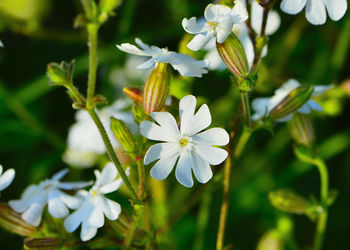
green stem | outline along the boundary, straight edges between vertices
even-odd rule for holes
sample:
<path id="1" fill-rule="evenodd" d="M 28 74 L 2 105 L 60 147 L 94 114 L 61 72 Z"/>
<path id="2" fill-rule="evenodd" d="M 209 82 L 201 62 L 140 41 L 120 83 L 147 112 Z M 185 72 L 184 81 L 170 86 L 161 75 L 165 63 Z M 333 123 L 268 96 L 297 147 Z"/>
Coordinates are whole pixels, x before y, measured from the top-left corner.
<path id="1" fill-rule="evenodd" d="M 245 126 L 243 132 L 238 141 L 237 145 L 235 146 L 234 155 L 234 159 L 238 159 L 242 154 L 245 147 L 253 131 L 253 129 L 246 127 Z"/>
<path id="2" fill-rule="evenodd" d="M 144 209 L 145 208 L 141 205 L 142 206 L 135 206 L 135 211 L 133 217 L 133 219 L 130 225 L 129 230 L 125 239 L 125 241 L 123 249 L 130 249 L 131 244 L 135 233 L 135 231 L 142 217 Z"/>
<path id="3" fill-rule="evenodd" d="M 138 197 L 127 176 L 124 170 L 119 163 L 118 159 L 112 145 L 104 127 L 95 110 L 93 109 L 89 109 L 91 110 L 87 110 L 97 127 L 101 135 L 107 150 L 110 159 L 112 160 L 118 171 L 132 198 L 134 202 L 138 204 L 142 204 L 142 202 Z"/>
<path id="4" fill-rule="evenodd" d="M 321 187 L 320 189 L 321 197 L 322 212 L 320 214 L 318 218 L 317 224 L 316 235 L 314 245 L 314 249 L 317 250 L 321 250 L 323 245 L 324 238 L 326 230 L 328 214 L 328 205 L 329 187 L 329 183 L 328 172 L 327 167 L 323 160 L 319 158 L 317 158 L 314 163 L 317 167 L 319 171 L 320 175 Z"/>
<path id="5" fill-rule="evenodd" d="M 143 200 L 144 199 L 145 185 L 145 171 L 143 162 L 143 158 L 139 159 L 137 159 L 136 162 L 138 169 L 139 184 L 138 195 L 139 199 Z"/>
<path id="6" fill-rule="evenodd" d="M 87 101 L 87 106 L 90 110 L 92 104 L 95 93 L 96 80 L 97 70 L 97 62 L 98 64 L 97 55 L 97 38 L 98 34 L 99 24 L 95 23 L 89 23 L 87 26 L 88 37 L 89 55 L 89 73 L 88 80 Z"/>
<path id="7" fill-rule="evenodd" d="M 240 92 L 241 101 L 242 111 L 243 120 L 246 125 L 246 126 L 251 127 L 251 115 L 249 101 L 249 92 L 242 92 L 244 91 Z"/>

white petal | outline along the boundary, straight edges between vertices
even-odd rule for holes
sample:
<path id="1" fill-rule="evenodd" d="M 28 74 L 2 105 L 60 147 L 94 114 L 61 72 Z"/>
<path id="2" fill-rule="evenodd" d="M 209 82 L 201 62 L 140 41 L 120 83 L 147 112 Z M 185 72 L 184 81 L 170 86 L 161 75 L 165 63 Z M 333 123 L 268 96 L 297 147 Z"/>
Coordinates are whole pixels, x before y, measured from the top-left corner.
<path id="1" fill-rule="evenodd" d="M 61 182 L 63 183 L 59 183 L 58 187 L 61 189 L 68 190 L 79 189 L 84 188 L 91 185 L 93 183 L 91 182 Z"/>
<path id="2" fill-rule="evenodd" d="M 183 131 L 185 135 L 191 136 L 199 132 L 208 127 L 211 123 L 211 117 L 209 109 L 207 105 L 205 104 L 203 104 L 199 109 L 190 122 L 187 129 Z"/>
<path id="3" fill-rule="evenodd" d="M 165 157 L 169 157 L 169 156 L 174 154 L 175 152 L 179 150 L 179 147 L 177 143 L 157 143 L 159 144 L 152 145 L 148 150 L 144 158 L 144 164 L 148 165 L 150 163 L 158 159 Z"/>
<path id="4" fill-rule="evenodd" d="M 66 217 L 69 213 L 68 209 L 61 198 L 62 194 L 63 193 L 57 190 L 53 190 L 49 192 L 48 197 L 48 210 L 50 214 L 51 215 L 56 218 L 61 218 Z"/>
<path id="5" fill-rule="evenodd" d="M 87 219 L 89 224 L 92 226 L 99 228 L 103 226 L 104 224 L 104 216 L 102 208 L 103 204 L 102 201 L 102 197 L 94 197 L 95 201 L 93 204 L 94 207 L 92 211 Z"/>
<path id="6" fill-rule="evenodd" d="M 150 175 L 155 179 L 159 180 L 163 180 L 168 177 L 174 166 L 179 155 L 177 154 L 170 155 L 172 156 L 162 158 L 153 166 L 150 172 Z"/>
<path id="7" fill-rule="evenodd" d="M 25 211 L 31 204 L 38 203 L 46 203 L 46 192 L 44 191 L 40 191 L 42 192 L 38 193 L 31 197 L 25 198 L 23 198 L 19 200 L 15 200 L 9 201 L 9 204 L 12 209 L 19 213 L 21 213 Z"/>
<path id="8" fill-rule="evenodd" d="M 75 211 L 64 220 L 64 225 L 66 230 L 71 233 L 72 232 L 76 230 L 82 222 L 82 221 L 87 219 L 91 212 L 93 208 L 90 202 L 89 201 L 85 201 L 80 208 Z"/>
<path id="9" fill-rule="evenodd" d="M 0 175 L 1 175 L 3 171 L 3 167 L 0 163 Z"/>
<path id="10" fill-rule="evenodd" d="M 128 43 L 124 43 L 120 45 L 116 45 L 118 49 L 124 52 L 137 55 L 142 56 L 149 56 L 149 55 L 142 51 L 138 48 L 135 46 Z"/>
<path id="11" fill-rule="evenodd" d="M 154 66 L 156 62 L 155 58 L 150 58 L 150 59 L 143 63 L 137 66 L 137 69 L 149 69 L 153 67 L 154 67 Z"/>
<path id="12" fill-rule="evenodd" d="M 304 8 L 307 1 L 308 0 L 282 0 L 281 4 L 281 8 L 284 12 L 289 14 L 294 15 L 298 13 Z"/>
<path id="13" fill-rule="evenodd" d="M 193 181 L 191 167 L 192 164 L 190 152 L 184 151 L 180 156 L 179 160 L 177 164 L 175 172 L 176 178 L 177 179 L 179 183 L 188 188 L 193 186 Z"/>
<path id="14" fill-rule="evenodd" d="M 259 119 L 265 116 L 266 115 L 268 115 L 270 109 L 269 104 L 269 102 L 270 98 L 255 98 L 252 102 L 252 107 L 253 109 L 256 113 L 253 118 L 255 120 Z"/>
<path id="15" fill-rule="evenodd" d="M 347 0 L 324 0 L 327 10 L 329 15 L 332 20 L 337 21 L 343 17 L 347 9 Z"/>
<path id="16" fill-rule="evenodd" d="M 276 32 L 279 28 L 281 23 L 281 19 L 278 13 L 277 12 L 272 10 L 273 11 L 270 11 L 267 22 L 266 30 L 266 34 L 269 35 L 270 35 Z"/>
<path id="17" fill-rule="evenodd" d="M 302 107 L 297 110 L 299 113 L 305 114 L 309 114 L 311 111 L 307 103 L 305 103 Z"/>
<path id="18" fill-rule="evenodd" d="M 164 141 L 175 141 L 177 138 L 172 137 L 165 129 L 158 125 L 152 122 L 148 121 L 142 121 L 140 125 L 140 134 L 145 137 L 151 140 Z"/>
<path id="19" fill-rule="evenodd" d="M 195 176 L 197 180 L 201 183 L 205 183 L 207 182 L 211 179 L 213 175 L 212 171 L 208 162 L 207 162 L 203 159 L 196 153 L 192 151 L 191 155 L 192 161 L 192 169 Z"/>
<path id="20" fill-rule="evenodd" d="M 240 29 L 240 31 L 237 35 L 241 42 L 244 48 L 244 49 L 247 59 L 249 67 L 252 65 L 254 60 L 255 54 L 253 42 L 252 42 L 246 29 L 245 27 L 244 29 Z"/>
<path id="21" fill-rule="evenodd" d="M 103 198 L 103 206 L 102 204 L 103 211 L 106 217 L 110 220 L 116 220 L 119 216 L 121 212 L 121 205 L 116 202 L 108 199 L 104 197 Z"/>
<path id="22" fill-rule="evenodd" d="M 64 169 L 60 171 L 53 175 L 51 179 L 54 180 L 58 181 L 59 180 L 63 178 L 68 172 L 70 170 L 66 169 Z"/>
<path id="23" fill-rule="evenodd" d="M 0 47 L 4 47 L 2 41 L 0 39 Z"/>
<path id="24" fill-rule="evenodd" d="M 292 119 L 294 114 L 293 112 L 292 114 L 290 114 L 284 117 L 277 120 L 279 122 L 286 122 Z"/>
<path id="25" fill-rule="evenodd" d="M 190 95 L 184 97 L 180 100 L 179 107 L 179 111 L 181 123 L 180 128 L 181 134 L 182 134 L 189 129 L 190 129 L 191 122 L 193 118 L 196 105 L 196 99 L 194 96 Z"/>
<path id="26" fill-rule="evenodd" d="M 211 146 L 203 145 L 196 145 L 195 148 L 195 150 L 199 155 L 202 158 L 210 164 L 213 165 L 218 165 L 220 164 L 227 158 L 228 154 L 226 150 L 219 148 Z"/>
<path id="27" fill-rule="evenodd" d="M 251 23 L 253 30 L 259 34 L 260 34 L 261 30 L 263 15 L 263 7 L 259 5 L 256 1 L 254 1 L 251 6 L 252 10 L 251 19 Z M 269 13 L 266 26 L 266 35 L 270 35 L 276 32 L 280 25 L 281 20 L 277 12 L 272 10 Z"/>
<path id="28" fill-rule="evenodd" d="M 30 205 L 28 209 L 21 215 L 21 218 L 29 224 L 35 226 L 39 226 L 42 218 L 42 214 L 46 204 L 44 200 L 43 202 L 38 203 L 34 203 Z"/>
<path id="29" fill-rule="evenodd" d="M 182 21 L 182 25 L 185 31 L 191 34 L 196 34 L 201 33 L 204 26 L 204 23 L 202 22 L 198 22 L 196 17 L 193 17 L 189 19 L 185 18 Z"/>
<path id="30" fill-rule="evenodd" d="M 309 100 L 307 103 L 311 109 L 321 112 L 323 111 L 323 107 L 313 100 Z"/>
<path id="31" fill-rule="evenodd" d="M 208 71 L 204 68 L 209 65 L 209 61 L 203 60 L 199 61 L 195 59 L 188 55 L 173 52 L 169 52 L 173 55 L 174 60 L 171 63 L 174 69 L 178 71 L 181 75 L 191 77 L 202 77 L 202 75 L 208 73 Z"/>
<path id="32" fill-rule="evenodd" d="M 229 18 L 227 18 L 225 19 L 219 23 L 220 24 L 216 27 L 217 37 L 217 42 L 219 43 L 223 43 L 231 33 L 232 31 L 233 25 L 233 21 Z"/>
<path id="33" fill-rule="evenodd" d="M 306 18 L 311 24 L 316 25 L 320 25 L 325 23 L 326 21 L 327 16 L 326 15 L 326 11 L 324 2 L 320 0 L 308 0 L 307 4 L 306 5 Z"/>
<path id="34" fill-rule="evenodd" d="M 108 162 L 103 169 L 99 177 L 96 181 L 95 186 L 100 187 L 109 183 L 113 182 L 116 177 L 118 173 L 117 169 L 116 168 L 112 162 Z"/>
<path id="35" fill-rule="evenodd" d="M 168 112 L 153 112 L 152 114 L 151 112 L 151 117 L 169 134 L 173 137 L 175 138 L 179 136 L 180 135 L 179 131 L 175 118 Z"/>
<path id="36" fill-rule="evenodd" d="M 236 1 L 236 3 L 234 7 L 232 9 L 230 14 L 233 22 L 237 24 L 237 23 L 241 23 L 247 20 L 248 18 L 248 13 L 246 8 L 244 4 L 240 1 Z"/>
<path id="37" fill-rule="evenodd" d="M 194 36 L 194 37 L 187 45 L 188 48 L 193 51 L 197 51 L 203 48 L 209 41 L 214 35 L 214 33 L 210 33 L 205 35 L 201 34 L 198 34 Z"/>
<path id="38" fill-rule="evenodd" d="M 229 136 L 225 129 L 219 128 L 212 128 L 197 134 L 194 137 L 193 135 L 193 140 L 199 144 L 203 144 L 212 145 L 222 146 L 227 145 L 229 141 Z"/>
<path id="39" fill-rule="evenodd" d="M 208 69 L 213 70 L 217 70 L 222 71 L 226 69 L 226 66 L 222 60 L 216 49 L 217 48 L 215 48 L 211 50 L 206 54 L 205 59 L 209 61 L 209 64 Z"/>
<path id="40" fill-rule="evenodd" d="M 209 4 L 206 8 L 204 12 L 204 15 L 207 21 L 212 22 L 217 22 L 222 18 L 229 14 L 230 14 L 231 10 L 230 8 L 224 5 L 221 5 Z"/>
<path id="41" fill-rule="evenodd" d="M 82 241 L 87 241 L 93 238 L 97 233 L 97 228 L 93 226 L 89 225 L 90 224 L 86 221 L 83 221 L 81 230 L 80 237 Z"/>
<path id="42" fill-rule="evenodd" d="M 83 201 L 82 199 L 77 196 L 78 197 L 73 196 L 63 193 L 62 194 L 61 198 L 64 203 L 70 208 L 72 209 L 76 209 L 80 207 Z"/>
<path id="43" fill-rule="evenodd" d="M 122 178 L 117 178 L 116 180 L 106 185 L 104 185 L 100 188 L 100 192 L 103 194 L 107 194 L 115 191 L 120 188 L 123 183 L 123 182 Z"/>
<path id="44" fill-rule="evenodd" d="M 8 187 L 12 182 L 15 176 L 15 170 L 13 169 L 9 169 L 5 171 L 0 177 L 0 191 L 1 191 Z"/>

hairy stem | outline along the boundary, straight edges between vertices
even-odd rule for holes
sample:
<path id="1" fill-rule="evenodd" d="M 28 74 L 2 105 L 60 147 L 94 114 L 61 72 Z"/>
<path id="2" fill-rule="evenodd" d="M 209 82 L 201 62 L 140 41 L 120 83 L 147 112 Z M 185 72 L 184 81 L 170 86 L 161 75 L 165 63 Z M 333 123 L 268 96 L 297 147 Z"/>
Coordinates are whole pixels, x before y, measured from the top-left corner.
<path id="1" fill-rule="evenodd" d="M 97 67 L 98 62 L 97 57 L 97 38 L 98 34 L 99 24 L 95 23 L 89 23 L 87 26 L 88 37 L 89 55 L 89 72 L 88 79 L 87 100 L 87 105 L 88 109 L 91 105 L 95 94 L 96 81 Z"/>
<path id="2" fill-rule="evenodd" d="M 107 150 L 110 159 L 112 160 L 118 171 L 132 198 L 134 202 L 138 204 L 142 204 L 141 200 L 139 199 L 126 174 L 124 170 L 120 164 L 117 157 L 109 138 L 105 129 L 95 110 L 93 109 L 89 109 L 91 110 L 87 110 L 97 127 L 101 135 Z"/>
<path id="3" fill-rule="evenodd" d="M 246 126 L 251 127 L 251 114 L 250 109 L 249 96 L 249 92 L 240 92 L 241 103 L 242 111 L 243 120 L 246 125 Z"/>

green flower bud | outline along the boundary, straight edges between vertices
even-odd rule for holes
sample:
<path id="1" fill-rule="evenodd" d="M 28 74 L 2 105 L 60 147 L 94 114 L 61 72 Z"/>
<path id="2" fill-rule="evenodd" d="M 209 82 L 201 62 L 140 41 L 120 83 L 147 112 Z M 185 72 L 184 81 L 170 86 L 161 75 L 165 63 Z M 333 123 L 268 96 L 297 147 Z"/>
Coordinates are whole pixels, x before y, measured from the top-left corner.
<path id="1" fill-rule="evenodd" d="M 143 106 L 142 108 L 139 104 L 135 103 L 132 108 L 132 112 L 135 120 L 137 124 L 141 124 L 140 123 L 145 120 L 146 116 L 146 115 L 144 111 Z"/>
<path id="2" fill-rule="evenodd" d="M 136 144 L 132 135 L 130 131 L 127 127 L 123 121 L 111 117 L 111 130 L 112 130 L 115 137 L 118 141 L 123 147 L 126 151 L 130 153 L 134 153 L 136 149 Z"/>
<path id="3" fill-rule="evenodd" d="M 227 39 L 222 43 L 216 43 L 216 46 L 221 58 L 224 62 L 230 71 L 239 79 L 243 77 L 243 78 L 247 76 L 249 72 L 249 67 L 247 59 L 243 45 L 234 33 L 231 33 Z"/>
<path id="4" fill-rule="evenodd" d="M 109 15 L 114 15 L 113 9 L 114 10 L 121 2 L 121 0 L 100 0 L 99 5 L 99 9 L 100 13 L 99 18 L 99 22 L 105 22 L 108 18 Z"/>
<path id="5" fill-rule="evenodd" d="M 21 218 L 21 214 L 18 213 L 11 209 L 8 205 L 4 204 L 0 204 L 0 226 L 9 231 L 16 234 L 24 236 L 29 236 L 34 234 L 37 230 L 37 228 L 27 223 Z"/>
<path id="6" fill-rule="evenodd" d="M 267 232 L 261 237 L 261 238 L 258 243 L 257 248 L 257 250 L 283 250 L 284 248 L 284 242 L 280 234 L 277 230 L 272 230 Z"/>
<path id="7" fill-rule="evenodd" d="M 308 212 L 308 210 L 311 206 L 309 201 L 303 197 L 289 189 L 280 189 L 278 190 L 269 192 L 269 199 L 272 205 L 278 209 L 286 212 L 298 214 L 304 214 Z"/>
<path id="8" fill-rule="evenodd" d="M 143 105 L 145 113 L 150 114 L 150 113 L 160 111 L 164 105 L 166 99 L 169 91 L 170 79 L 170 71 L 168 67 L 168 64 L 164 63 L 158 63 L 157 67 L 152 71 L 148 78 L 144 88 L 144 92 Z"/>
<path id="9" fill-rule="evenodd" d="M 24 245 L 29 248 L 40 249 L 56 249 L 60 248 L 61 244 L 62 244 L 61 239 L 57 238 L 26 238 L 24 241 Z"/>
<path id="10" fill-rule="evenodd" d="M 67 63 L 63 61 L 60 64 L 56 63 L 52 63 L 48 64 L 47 70 L 47 74 L 51 82 L 49 83 L 54 84 L 63 85 L 67 85 L 72 83 L 72 75 L 74 68 L 75 61 L 74 60 L 70 63 Z"/>
<path id="11" fill-rule="evenodd" d="M 132 100 L 139 104 L 142 104 L 143 102 L 143 94 L 142 90 L 138 89 L 139 88 L 129 87 L 125 87 L 124 89 L 123 87 L 123 92 Z"/>
<path id="12" fill-rule="evenodd" d="M 306 86 L 301 86 L 295 89 L 290 93 L 277 105 L 271 110 L 270 115 L 271 118 L 277 120 L 282 118 L 296 111 L 306 103 L 310 98 L 314 90 L 314 87 L 309 85 L 304 85 Z"/>
<path id="13" fill-rule="evenodd" d="M 313 125 L 310 116 L 303 114 L 299 113 L 295 113 L 292 118 L 287 124 L 290 132 L 294 140 L 299 144 L 309 147 L 311 147 L 315 140 L 315 135 Z"/>

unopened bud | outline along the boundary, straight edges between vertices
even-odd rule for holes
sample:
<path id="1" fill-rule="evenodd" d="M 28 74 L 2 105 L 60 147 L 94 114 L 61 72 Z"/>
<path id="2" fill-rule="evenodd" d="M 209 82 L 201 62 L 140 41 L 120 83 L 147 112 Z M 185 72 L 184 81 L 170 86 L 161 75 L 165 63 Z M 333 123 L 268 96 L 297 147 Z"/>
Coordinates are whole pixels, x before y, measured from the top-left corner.
<path id="1" fill-rule="evenodd" d="M 305 85 L 297 88 L 292 91 L 278 104 L 271 110 L 270 115 L 271 118 L 277 120 L 282 118 L 296 111 L 304 105 L 310 98 L 314 90 L 314 87 L 309 85 Z"/>
<path id="2" fill-rule="evenodd" d="M 29 236 L 33 234 L 37 231 L 37 228 L 27 223 L 21 218 L 21 214 L 18 213 L 13 210 L 6 204 L 0 204 L 0 226 L 9 231 L 16 234 L 24 236 Z"/>
<path id="3" fill-rule="evenodd" d="M 289 189 L 280 189 L 278 190 L 269 192 L 269 199 L 272 205 L 278 209 L 286 212 L 298 214 L 304 214 L 308 212 L 308 210 L 311 206 L 309 201 L 303 197 Z"/>
<path id="4" fill-rule="evenodd" d="M 101 22 L 101 23 L 106 21 L 109 15 L 114 15 L 113 9 L 114 10 L 121 2 L 121 0 L 100 0 L 99 5 L 99 9 L 100 13 L 99 18 L 99 22 Z"/>
<path id="5" fill-rule="evenodd" d="M 63 85 L 72 83 L 72 75 L 74 67 L 75 61 L 74 63 L 74 59 L 71 63 L 67 63 L 63 61 L 60 64 L 56 63 L 52 63 L 48 64 L 47 70 L 47 74 L 51 82 L 49 83 L 54 84 L 56 84 Z"/>
<path id="6" fill-rule="evenodd" d="M 133 137 L 130 131 L 122 120 L 114 119 L 116 118 L 111 117 L 111 131 L 112 129 L 114 135 L 118 142 L 122 145 L 126 152 L 133 153 L 134 153 L 136 149 L 136 145 Z"/>
<path id="7" fill-rule="evenodd" d="M 141 89 L 132 87 L 125 87 L 124 89 L 123 87 L 123 92 L 132 100 L 138 103 L 139 104 L 143 104 L 143 91 Z"/>
<path id="8" fill-rule="evenodd" d="M 135 120 L 137 124 L 139 124 L 143 121 L 145 120 L 146 115 L 144 111 L 143 107 L 142 107 L 136 103 L 132 106 L 132 112 Z"/>
<path id="9" fill-rule="evenodd" d="M 247 59 L 244 48 L 242 44 L 238 38 L 234 33 L 231 33 L 227 39 L 222 43 L 216 43 L 216 46 L 220 56 L 228 68 L 235 76 L 240 78 L 245 76 L 248 75 L 249 71 L 249 67 Z"/>
<path id="10" fill-rule="evenodd" d="M 26 238 L 24 241 L 24 245 L 29 248 L 40 249 L 56 249 L 60 248 L 61 244 L 62 244 L 61 239 L 57 238 Z"/>
<path id="11" fill-rule="evenodd" d="M 299 113 L 295 113 L 292 119 L 288 121 L 288 125 L 289 131 L 294 139 L 298 144 L 304 145 L 308 147 L 311 147 L 315 140 L 315 135 L 313 125 L 309 115 L 307 115 Z"/>
<path id="12" fill-rule="evenodd" d="M 284 248 L 284 242 L 280 234 L 277 230 L 271 230 L 263 235 L 259 241 L 257 246 L 257 250 L 283 250 Z"/>
<path id="13" fill-rule="evenodd" d="M 148 78 L 144 88 L 144 100 L 143 105 L 145 113 L 150 114 L 150 113 L 160 111 L 162 108 L 168 95 L 170 82 L 170 71 L 168 67 L 168 64 L 164 63 L 158 63 L 157 67 L 152 71 Z"/>

